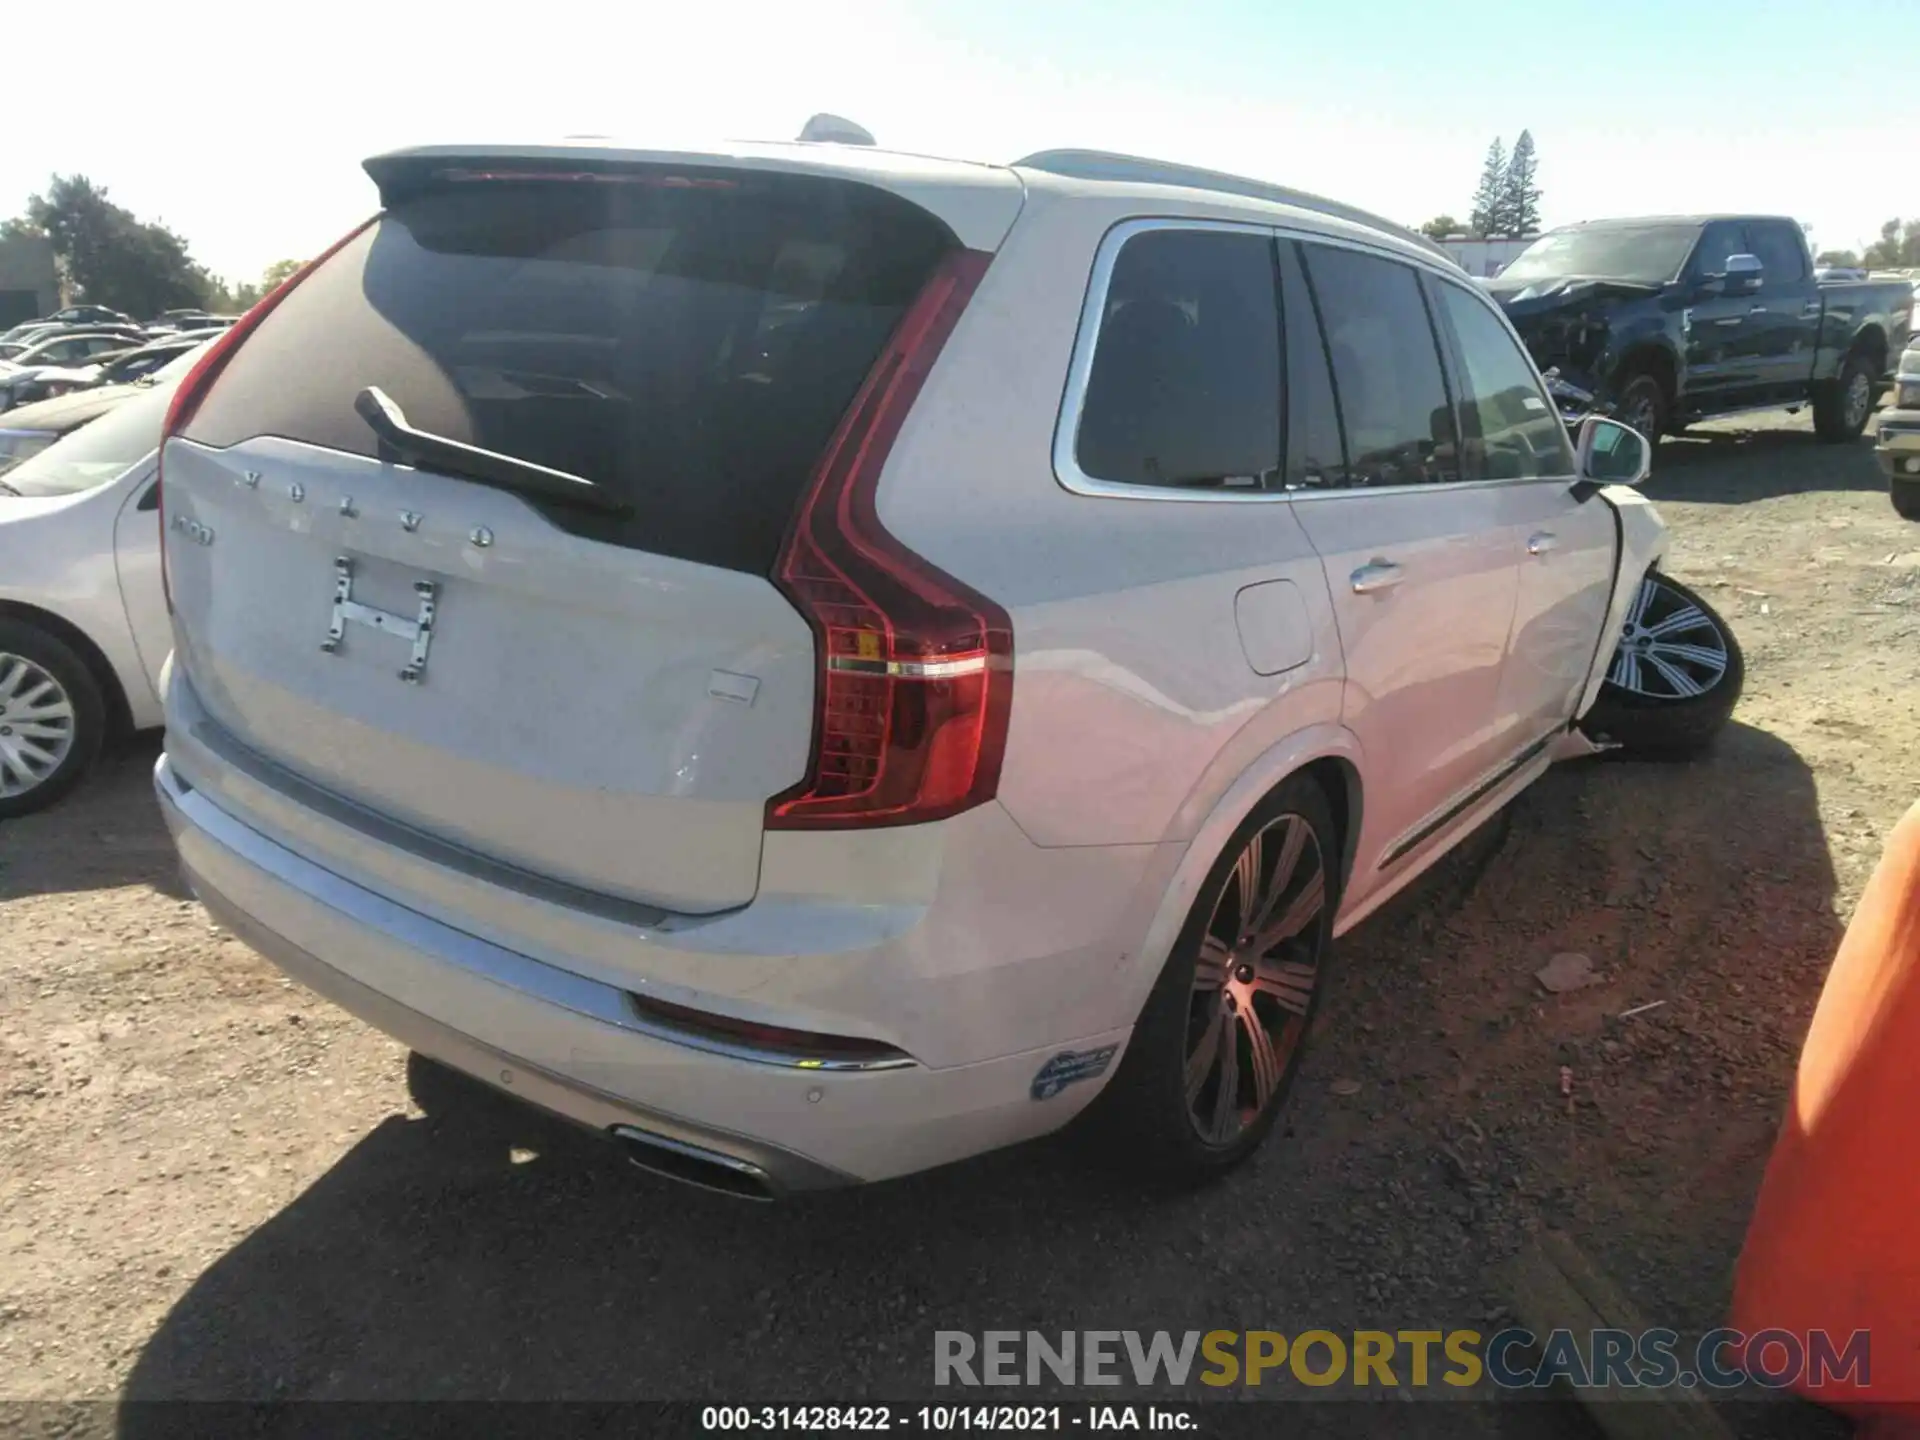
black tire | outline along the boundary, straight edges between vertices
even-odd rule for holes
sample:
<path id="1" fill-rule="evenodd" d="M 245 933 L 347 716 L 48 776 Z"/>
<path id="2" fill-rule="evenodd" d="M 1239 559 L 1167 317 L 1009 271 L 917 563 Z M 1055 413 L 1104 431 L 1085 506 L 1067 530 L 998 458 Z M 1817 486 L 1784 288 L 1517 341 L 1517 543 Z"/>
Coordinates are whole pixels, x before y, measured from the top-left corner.
<path id="1" fill-rule="evenodd" d="M 95 677 L 82 659 L 62 640 L 26 621 L 0 618 L 0 820 L 22 816 L 50 806 L 71 791 L 88 772 L 99 752 L 107 730 L 107 707 Z M 48 746 L 65 746 L 49 769 L 40 767 L 22 747 L 9 761 L 9 742 L 16 740 L 15 726 L 23 717 L 6 713 L 9 708 L 20 710 L 29 675 L 52 681 L 69 715 L 58 720 L 36 719 L 35 751 L 45 754 Z M 48 703 L 44 688 L 39 688 L 40 706 Z M 23 686 L 19 693 L 9 692 L 12 685 Z M 61 732 L 61 737 L 48 737 L 49 730 Z"/>
<path id="2" fill-rule="evenodd" d="M 1867 352 L 1855 351 L 1847 356 L 1836 379 L 1817 386 L 1813 399 L 1814 422 L 1817 438 L 1828 443 L 1845 443 L 1858 439 L 1865 429 L 1873 410 L 1879 368 Z M 1862 386 L 1865 399 L 1861 404 Z"/>
<path id="3" fill-rule="evenodd" d="M 1730 627 L 1701 596 L 1672 578 L 1654 570 L 1642 580 L 1643 587 L 1654 587 L 1655 594 L 1644 602 L 1639 597 L 1608 661 L 1609 671 L 1594 704 L 1580 724 L 1589 737 L 1618 744 L 1627 756 L 1654 759 L 1685 759 L 1704 752 L 1723 729 L 1739 699 L 1744 683 L 1744 656 Z M 1646 693 L 1648 689 L 1673 688 L 1666 675 L 1649 665 L 1642 689 L 1631 688 L 1640 677 L 1637 669 L 1623 675 L 1620 651 L 1644 632 L 1646 626 L 1683 618 L 1688 605 L 1700 611 L 1700 623 L 1667 633 L 1673 642 L 1711 651 L 1715 635 L 1725 661 L 1718 674 L 1698 695 Z M 1667 664 L 1698 684 L 1712 667 L 1668 660 Z"/>
<path id="4" fill-rule="evenodd" d="M 1205 1183 L 1226 1174 L 1256 1151 L 1285 1107 L 1325 985 L 1332 921 L 1339 899 L 1341 844 L 1328 799 L 1313 779 L 1297 775 L 1284 783 L 1242 823 L 1210 871 L 1166 964 L 1149 995 L 1117 1072 L 1083 1116 L 1078 1132 L 1106 1162 L 1153 1181 L 1181 1186 Z M 1224 964 L 1219 1005 L 1209 1017 L 1196 1015 L 1202 948 L 1217 927 L 1222 907 L 1238 908 L 1238 863 L 1257 835 L 1272 854 L 1269 875 L 1278 877 L 1295 820 L 1306 827 L 1319 868 L 1315 877 L 1304 868 L 1304 841 L 1298 881 L 1275 886 L 1276 914 L 1285 915 L 1318 884 L 1320 908 L 1292 938 L 1276 942 L 1260 963 L 1288 973 L 1284 1006 L 1268 991 L 1235 1002 L 1232 991 L 1251 975 L 1252 964 Z M 1273 1088 L 1249 1119 L 1239 1111 L 1238 1086 L 1257 1085 L 1251 1025 L 1277 1026 L 1288 1036 L 1283 1058 L 1271 1048 Z M 1188 1093 L 1188 1066 L 1200 1058 L 1193 1049 L 1216 1023 L 1235 1032 L 1232 1044 L 1218 1044 L 1197 1098 Z M 1234 1133 L 1217 1141 L 1202 1135 L 1195 1105 L 1219 1115 L 1235 1111 Z M 1221 1049 L 1231 1052 L 1236 1078 L 1228 1090 L 1218 1056 Z M 1303 991 L 1297 978 L 1310 956 L 1312 979 Z"/>
<path id="5" fill-rule="evenodd" d="M 1652 447 L 1656 447 L 1667 432 L 1672 420 L 1672 400 L 1664 380 L 1653 371 L 1641 369 L 1629 372 L 1620 383 L 1611 414 L 1613 418 L 1640 432 Z"/>
<path id="6" fill-rule="evenodd" d="M 1896 479 L 1890 481 L 1890 495 L 1893 507 L 1897 514 L 1906 519 L 1920 521 L 1920 481 Z"/>

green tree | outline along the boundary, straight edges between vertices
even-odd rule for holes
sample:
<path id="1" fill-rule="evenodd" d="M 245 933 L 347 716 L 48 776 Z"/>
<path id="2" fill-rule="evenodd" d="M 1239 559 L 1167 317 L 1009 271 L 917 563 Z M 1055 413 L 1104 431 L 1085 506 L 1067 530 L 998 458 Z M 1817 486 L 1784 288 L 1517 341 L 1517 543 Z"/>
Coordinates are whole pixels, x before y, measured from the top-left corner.
<path id="1" fill-rule="evenodd" d="M 263 273 L 259 287 L 262 294 L 269 293 L 293 275 L 305 262 L 300 260 L 288 259 L 281 259 L 270 264 Z"/>
<path id="2" fill-rule="evenodd" d="M 1816 259 L 1817 265 L 1850 268 L 1859 266 L 1860 258 L 1857 252 L 1850 250 L 1825 250 L 1820 252 Z"/>
<path id="3" fill-rule="evenodd" d="M 1880 238 L 1867 247 L 1860 262 L 1870 268 L 1904 268 L 1920 266 L 1920 220 L 1906 220 L 1892 219 L 1881 226 Z"/>
<path id="4" fill-rule="evenodd" d="M 1523 130 L 1515 143 L 1504 174 L 1498 205 L 1499 233 L 1515 236 L 1538 233 L 1540 225 L 1540 202 L 1542 193 L 1537 183 L 1537 158 L 1534 140 L 1529 130 Z"/>
<path id="5" fill-rule="evenodd" d="M 212 280 L 192 259 L 183 238 L 162 225 L 139 221 L 132 213 L 110 201 L 106 190 L 82 175 L 54 176 L 45 193 L 29 197 L 25 221 L 50 239 L 64 286 L 70 296 L 144 317 L 169 309 L 200 303 Z"/>
<path id="6" fill-rule="evenodd" d="M 1481 178 L 1472 198 L 1469 223 L 1470 233 L 1476 236 L 1485 236 L 1494 233 L 1499 222 L 1508 165 L 1504 142 L 1497 136 L 1491 144 L 1484 160 Z"/>
<path id="7" fill-rule="evenodd" d="M 1461 233 L 1462 227 L 1452 215 L 1443 213 L 1421 226 L 1420 231 L 1427 236 L 1437 240 Z"/>

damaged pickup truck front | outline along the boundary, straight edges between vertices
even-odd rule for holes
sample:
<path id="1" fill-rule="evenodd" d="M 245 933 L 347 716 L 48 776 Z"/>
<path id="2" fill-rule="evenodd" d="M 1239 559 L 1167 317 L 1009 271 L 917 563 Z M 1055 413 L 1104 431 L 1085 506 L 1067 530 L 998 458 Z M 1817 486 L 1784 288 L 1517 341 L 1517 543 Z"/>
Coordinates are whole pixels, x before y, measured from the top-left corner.
<path id="1" fill-rule="evenodd" d="M 1910 334 L 1913 291 L 1908 281 L 1818 281 L 1801 225 L 1785 217 L 1717 215 L 1586 222 L 1545 234 L 1487 284 L 1543 370 L 1596 397 L 1599 407 L 1654 440 L 1701 419 L 1745 410 L 1811 404 L 1819 437 L 1835 443 L 1859 437 Z"/>

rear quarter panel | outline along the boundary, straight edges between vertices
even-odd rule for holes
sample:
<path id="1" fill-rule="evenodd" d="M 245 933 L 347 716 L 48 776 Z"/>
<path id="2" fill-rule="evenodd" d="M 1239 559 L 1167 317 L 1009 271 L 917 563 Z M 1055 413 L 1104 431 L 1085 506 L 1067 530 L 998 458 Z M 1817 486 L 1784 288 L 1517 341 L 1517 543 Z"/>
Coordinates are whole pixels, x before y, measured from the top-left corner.
<path id="1" fill-rule="evenodd" d="M 1854 281 L 1821 283 L 1822 316 L 1814 374 L 1816 381 L 1835 378 L 1844 359 L 1863 339 L 1875 344 L 1884 354 L 1884 378 L 1890 378 L 1911 332 L 1912 289 L 1907 282 Z"/>
<path id="2" fill-rule="evenodd" d="M 1076 334 L 1099 240 L 1117 222 L 1156 212 L 1152 204 L 1062 198 L 1039 191 L 997 256 L 897 442 L 877 501 L 884 524 L 918 552 L 1006 606 L 1013 620 L 1016 658 L 1012 721 L 999 798 L 1036 844 L 1055 846 L 1139 844 L 1188 839 L 1248 762 L 1291 733 L 1339 718 L 1341 656 L 1319 560 L 1287 501 L 1232 504 L 1087 496 L 1068 491 L 1055 478 L 1051 451 Z M 1236 598 L 1249 584 L 1292 580 L 1304 602 L 1310 639 L 1297 666 L 1263 676 L 1249 662 L 1235 624 Z M 1207 209 L 1175 204 L 1158 212 L 1208 217 Z"/>

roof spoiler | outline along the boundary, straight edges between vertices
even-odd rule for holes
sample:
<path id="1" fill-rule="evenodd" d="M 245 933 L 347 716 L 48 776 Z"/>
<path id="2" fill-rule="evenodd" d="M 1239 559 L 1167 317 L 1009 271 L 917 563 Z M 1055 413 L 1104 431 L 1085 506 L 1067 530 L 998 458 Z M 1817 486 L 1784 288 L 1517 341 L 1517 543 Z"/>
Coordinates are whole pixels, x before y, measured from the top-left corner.
<path id="1" fill-rule="evenodd" d="M 1428 236 L 1363 209 L 1292 188 L 1208 169 L 1095 150 L 1063 149 L 1038 152 L 1013 162 L 1013 167 L 1031 169 L 1075 179 L 1175 186 L 1282 203 L 1381 230 L 1415 245 L 1459 269 L 1453 256 Z"/>

